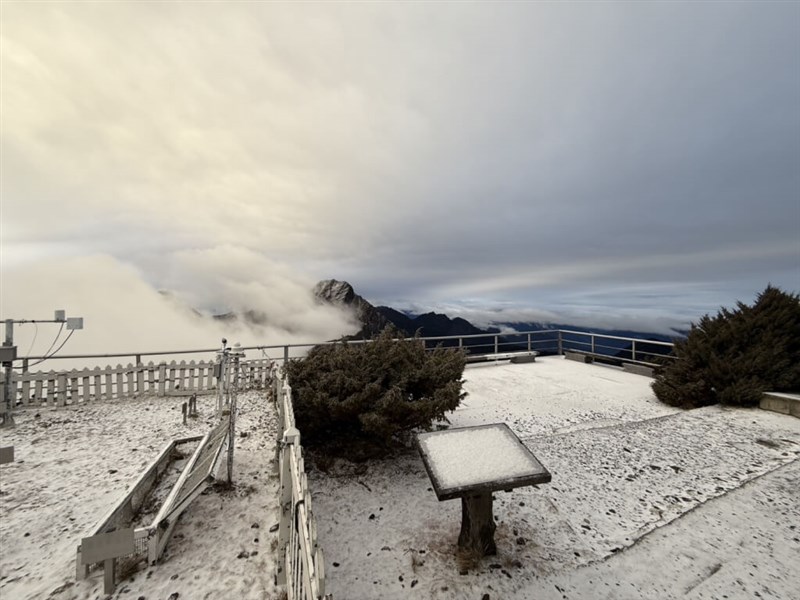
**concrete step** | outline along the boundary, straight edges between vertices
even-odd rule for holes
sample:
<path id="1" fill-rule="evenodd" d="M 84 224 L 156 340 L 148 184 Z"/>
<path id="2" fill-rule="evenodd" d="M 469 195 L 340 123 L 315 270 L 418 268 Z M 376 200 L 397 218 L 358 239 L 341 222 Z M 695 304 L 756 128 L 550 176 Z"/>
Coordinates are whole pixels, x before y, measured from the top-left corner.
<path id="1" fill-rule="evenodd" d="M 760 402 L 760 408 L 771 411 L 794 416 L 800 418 L 800 394 L 794 394 L 778 392 L 765 392 Z"/>

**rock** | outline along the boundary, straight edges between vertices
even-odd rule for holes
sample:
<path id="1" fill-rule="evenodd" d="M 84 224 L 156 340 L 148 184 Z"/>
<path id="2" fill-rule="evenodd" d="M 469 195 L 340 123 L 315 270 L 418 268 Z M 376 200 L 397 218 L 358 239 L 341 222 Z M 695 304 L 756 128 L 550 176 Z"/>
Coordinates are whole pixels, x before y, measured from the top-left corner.
<path id="1" fill-rule="evenodd" d="M 516 540 L 516 544 L 522 546 L 526 545 L 526 541 L 524 537 L 518 537 Z"/>
<path id="2" fill-rule="evenodd" d="M 260 526 L 258 523 L 253 523 L 251 526 L 251 528 L 257 529 L 261 527 Z M 276 528 L 277 530 L 277 527 Z"/>
<path id="3" fill-rule="evenodd" d="M 413 579 L 410 585 L 411 588 L 415 587 L 418 583 L 418 580 L 415 579 L 414 581 Z"/>
<path id="4" fill-rule="evenodd" d="M 279 523 L 277 523 L 270 527 L 269 532 L 272 533 L 278 531 L 279 527 Z"/>
<path id="5" fill-rule="evenodd" d="M 333 562 L 332 565 L 334 567 L 339 567 L 340 565 L 341 564 L 337 562 Z"/>
<path id="6" fill-rule="evenodd" d="M 488 593 L 484 593 L 486 594 L 483 594 L 481 600 L 490 600 L 490 595 Z"/>
<path id="7" fill-rule="evenodd" d="M 373 513 L 369 515 L 369 520 L 374 520 L 376 517 L 374 513 Z"/>
<path id="8" fill-rule="evenodd" d="M 174 592 L 169 596 L 168 600 L 178 600 L 179 596 L 179 594 L 178 592 Z"/>
<path id="9" fill-rule="evenodd" d="M 238 559 L 248 558 L 250 555 L 247 551 L 241 551 L 237 556 Z"/>

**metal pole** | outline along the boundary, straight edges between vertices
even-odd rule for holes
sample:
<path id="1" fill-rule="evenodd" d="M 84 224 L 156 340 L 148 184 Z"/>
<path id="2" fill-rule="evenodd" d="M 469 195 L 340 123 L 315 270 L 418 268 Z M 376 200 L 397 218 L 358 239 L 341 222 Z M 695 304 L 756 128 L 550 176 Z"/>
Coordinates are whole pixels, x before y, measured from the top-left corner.
<path id="1" fill-rule="evenodd" d="M 527 349 L 529 353 L 531 350 L 531 333 L 528 333 L 527 336 Z"/>
<path id="2" fill-rule="evenodd" d="M 13 371 L 13 361 L 8 361 L 4 363 L 4 373 L 5 377 L 3 385 L 3 416 L 2 427 L 12 427 L 15 425 L 12 412 L 13 408 L 13 404 L 11 396 L 11 382 Z M 14 321 L 8 318 L 5 322 L 5 340 L 2 346 L 13 347 L 13 327 Z"/>
<path id="3" fill-rule="evenodd" d="M 563 344 L 562 331 L 558 329 L 557 346 L 557 351 L 559 355 L 563 355 Z"/>
<path id="4" fill-rule="evenodd" d="M 240 358 L 245 355 L 238 344 L 236 344 L 231 354 L 233 359 L 233 385 L 230 400 L 229 428 L 228 437 L 229 444 L 228 448 L 227 465 L 227 482 L 229 486 L 232 486 L 233 463 L 235 438 L 235 424 L 239 383 L 239 378 Z"/>
<path id="5" fill-rule="evenodd" d="M 632 360 L 635 361 L 636 359 L 636 340 L 632 340 Z"/>

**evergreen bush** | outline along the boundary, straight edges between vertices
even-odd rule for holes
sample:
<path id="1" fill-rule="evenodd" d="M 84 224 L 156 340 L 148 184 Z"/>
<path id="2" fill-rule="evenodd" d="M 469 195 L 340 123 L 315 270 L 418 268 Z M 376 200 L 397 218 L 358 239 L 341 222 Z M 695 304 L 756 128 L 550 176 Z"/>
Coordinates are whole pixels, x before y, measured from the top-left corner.
<path id="1" fill-rule="evenodd" d="M 395 328 L 387 328 L 371 342 L 359 344 L 345 342 L 314 347 L 306 358 L 289 362 L 286 368 L 292 391 L 296 423 L 303 437 L 303 444 L 311 447 L 324 445 L 326 452 L 357 458 L 385 449 L 398 434 L 417 428 L 430 428 L 435 421 L 444 421 L 446 413 L 455 409 L 466 394 L 462 390 L 462 377 L 465 365 L 465 355 L 462 351 L 441 348 L 426 350 L 423 341 L 417 337 L 405 339 Z"/>
<path id="2" fill-rule="evenodd" d="M 743 406 L 756 406 L 764 391 L 800 391 L 800 296 L 787 293 L 770 285 L 757 298 L 753 307 L 738 302 L 734 310 L 723 308 L 714 316 L 704 315 L 697 325 L 693 324 L 687 339 L 676 342 L 674 353 L 677 358 L 660 372 L 652 386 L 657 397 L 666 404 L 687 408 L 699 407 L 718 403 Z"/>

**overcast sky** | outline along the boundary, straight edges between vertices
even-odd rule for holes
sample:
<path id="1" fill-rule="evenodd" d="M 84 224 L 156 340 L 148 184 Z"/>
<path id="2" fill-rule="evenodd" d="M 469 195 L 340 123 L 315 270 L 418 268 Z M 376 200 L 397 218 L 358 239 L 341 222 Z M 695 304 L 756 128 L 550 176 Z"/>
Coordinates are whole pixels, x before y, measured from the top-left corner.
<path id="1" fill-rule="evenodd" d="M 795 292 L 800 285 L 800 2 L 381 3 L 2 2 L 2 313 L 31 306 L 21 290 L 38 290 L 55 307 L 70 278 L 54 289 L 40 269 L 70 269 L 81 286 L 104 295 L 102 273 L 118 270 L 152 288 L 173 290 L 197 307 L 210 308 L 251 302 L 325 278 L 346 279 L 373 302 L 461 311 L 479 320 L 488 308 L 508 315 L 613 325 L 671 326 L 740 300 L 749 302 L 769 282 Z"/>

